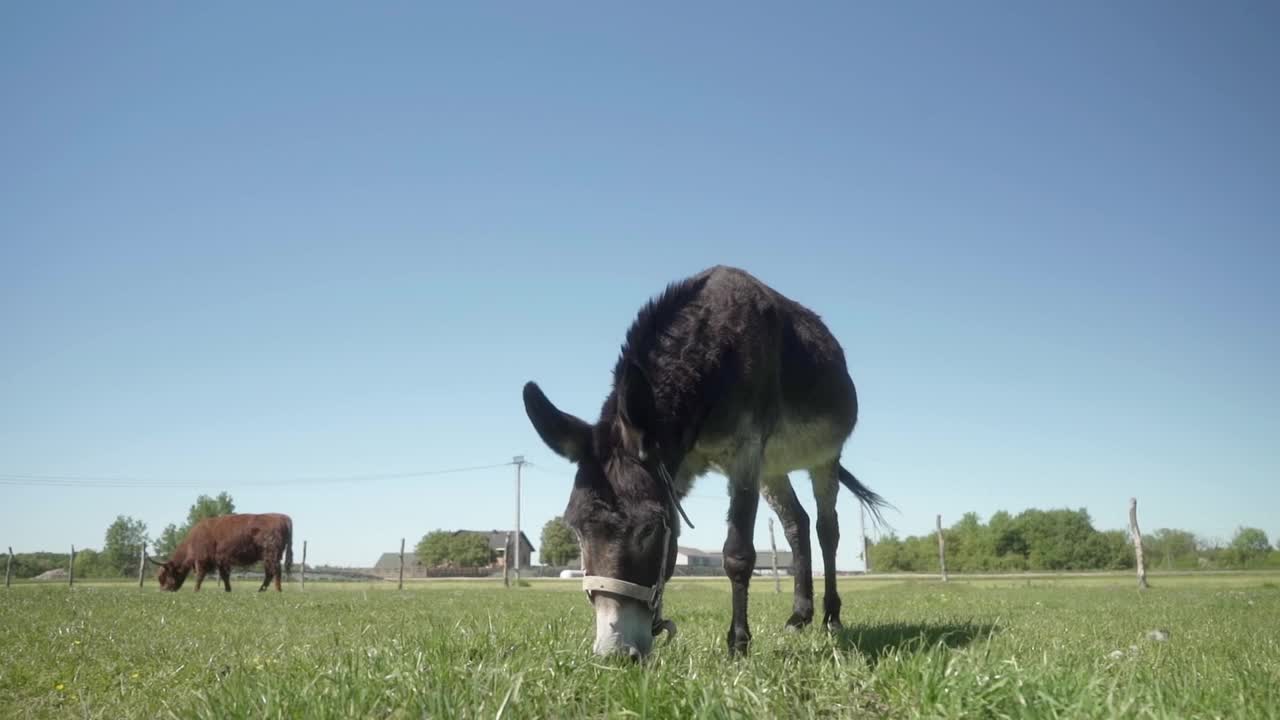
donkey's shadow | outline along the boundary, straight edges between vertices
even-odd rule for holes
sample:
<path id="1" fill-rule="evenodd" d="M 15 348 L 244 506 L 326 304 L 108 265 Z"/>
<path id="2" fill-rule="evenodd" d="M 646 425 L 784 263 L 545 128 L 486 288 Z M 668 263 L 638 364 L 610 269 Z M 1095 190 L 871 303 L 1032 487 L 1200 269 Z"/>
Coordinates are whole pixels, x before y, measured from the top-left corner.
<path id="1" fill-rule="evenodd" d="M 869 664 L 874 665 L 885 655 L 895 651 L 911 653 L 923 652 L 940 646 L 953 649 L 963 647 L 973 642 L 987 639 L 1000 630 L 995 624 L 968 623 L 916 624 L 912 623 L 888 623 L 875 625 L 849 627 L 838 631 L 834 637 L 836 647 L 845 652 L 856 652 L 864 656 Z"/>

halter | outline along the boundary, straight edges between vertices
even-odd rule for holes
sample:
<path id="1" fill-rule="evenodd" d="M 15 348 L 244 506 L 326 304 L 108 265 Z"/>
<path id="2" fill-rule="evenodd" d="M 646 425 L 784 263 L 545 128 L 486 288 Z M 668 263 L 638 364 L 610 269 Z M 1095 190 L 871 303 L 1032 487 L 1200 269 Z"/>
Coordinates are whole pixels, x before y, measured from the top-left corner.
<path id="1" fill-rule="evenodd" d="M 664 519 L 664 537 L 663 541 L 664 555 L 663 567 L 659 572 L 657 582 L 651 587 L 604 576 L 584 575 L 583 588 L 590 603 L 592 600 L 592 591 L 601 591 L 624 596 L 644 602 L 650 611 L 656 611 L 660 605 L 665 582 L 665 553 L 669 551 L 671 529 Z"/>
<path id="2" fill-rule="evenodd" d="M 611 593 L 638 600 L 646 604 L 649 610 L 656 613 L 660 606 L 666 581 L 665 576 L 666 553 L 670 551 L 671 528 L 664 513 L 663 522 L 664 535 L 662 545 L 664 554 L 662 566 L 654 585 L 646 586 L 604 576 L 584 575 L 582 586 L 589 602 L 592 602 L 592 591 L 599 591 Z M 673 480 L 664 463 L 660 459 L 658 463 L 659 475 L 669 499 L 689 527 L 694 527 L 683 510 L 675 491 Z M 623 457 L 643 466 L 642 459 L 627 453 Z M 655 616 L 655 629 L 661 624 Z"/>

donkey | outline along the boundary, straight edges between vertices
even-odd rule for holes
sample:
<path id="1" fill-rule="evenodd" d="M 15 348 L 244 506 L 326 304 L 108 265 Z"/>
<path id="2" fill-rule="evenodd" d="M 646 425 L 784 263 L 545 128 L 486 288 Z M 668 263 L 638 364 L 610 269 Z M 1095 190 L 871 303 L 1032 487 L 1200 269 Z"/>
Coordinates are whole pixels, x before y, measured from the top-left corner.
<path id="1" fill-rule="evenodd" d="M 747 652 L 751 638 L 747 615 L 748 591 L 756 560 L 753 538 L 759 498 L 762 494 L 780 519 L 794 556 L 794 609 L 785 626 L 799 631 L 813 621 L 814 609 L 809 520 L 786 473 L 807 470 L 818 507 L 817 530 L 825 568 L 824 625 L 833 632 L 842 628 L 835 562 L 839 536 L 836 506 L 838 484 L 844 484 L 879 520 L 884 499 L 861 484 L 840 462 L 843 446 L 857 422 L 857 398 L 841 346 L 816 314 L 740 269 L 719 265 L 672 284 L 642 307 L 627 333 L 613 373 L 613 386 L 594 425 L 555 407 L 534 381 L 524 384 L 523 399 L 527 415 L 543 443 L 578 467 L 564 517 L 580 544 L 585 590 L 596 616 L 595 654 L 646 658 L 662 629 L 675 634 L 675 624 L 662 617 L 662 590 L 674 571 L 680 526 L 676 513 L 688 520 L 679 504 L 697 478 L 712 470 L 727 476 L 730 502 L 722 561 L 732 587 L 732 618 L 726 638 L 731 656 Z"/>

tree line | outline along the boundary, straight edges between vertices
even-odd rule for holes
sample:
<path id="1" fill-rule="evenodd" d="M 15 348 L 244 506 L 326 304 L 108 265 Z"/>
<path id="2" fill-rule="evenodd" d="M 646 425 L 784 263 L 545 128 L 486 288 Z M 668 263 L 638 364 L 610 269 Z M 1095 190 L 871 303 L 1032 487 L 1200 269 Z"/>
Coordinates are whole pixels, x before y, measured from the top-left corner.
<path id="1" fill-rule="evenodd" d="M 137 577 L 143 544 L 152 545 L 145 522 L 129 516 L 119 514 L 106 530 L 101 550 L 80 547 L 76 551 L 74 572 L 77 578 L 98 578 Z M 201 494 L 189 508 L 186 521 L 180 526 L 172 523 L 165 527 L 148 552 L 149 556 L 167 558 L 195 524 L 204 518 L 233 513 L 235 509 L 233 498 L 227 493 L 223 492 L 214 497 Z M 13 576 L 20 579 L 36 577 L 50 570 L 67 568 L 71 557 L 69 552 L 52 552 L 14 553 Z"/>
<path id="2" fill-rule="evenodd" d="M 1097 530 L 1085 508 L 1044 510 L 1031 508 L 1015 516 L 1005 511 L 995 512 L 985 524 L 974 511 L 965 514 L 949 528 L 943 528 L 948 572 L 971 572 L 1095 570 L 1133 570 L 1135 563 L 1132 540 L 1127 530 Z M 1146 568 L 1175 570 L 1280 568 L 1280 537 L 1274 550 L 1263 529 L 1240 526 L 1226 545 L 1182 529 L 1160 528 L 1143 535 Z M 900 538 L 892 533 L 869 546 L 871 568 L 876 572 L 935 572 L 940 569 L 936 534 Z"/>

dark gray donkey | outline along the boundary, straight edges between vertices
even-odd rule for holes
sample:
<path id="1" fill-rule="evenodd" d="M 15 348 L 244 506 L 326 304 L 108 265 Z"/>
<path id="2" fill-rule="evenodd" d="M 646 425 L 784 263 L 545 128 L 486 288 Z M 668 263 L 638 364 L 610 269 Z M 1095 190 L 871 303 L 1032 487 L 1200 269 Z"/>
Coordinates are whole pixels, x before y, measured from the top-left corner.
<path id="1" fill-rule="evenodd" d="M 747 617 L 748 586 L 757 559 L 753 539 L 759 497 L 762 493 L 781 520 L 794 555 L 794 610 L 786 625 L 797 630 L 811 623 L 814 611 L 809 519 L 789 482 L 788 471 L 808 470 L 818 508 L 817 529 L 825 571 L 824 624 L 834 631 L 841 627 L 835 561 L 839 532 L 835 510 L 839 481 L 878 517 L 884 501 L 840 465 L 841 449 L 857 423 L 857 397 L 840 345 L 817 315 L 739 269 L 718 266 L 671 285 L 642 308 L 627 335 L 614 371 L 614 385 L 594 426 L 555 407 L 533 381 L 523 387 L 524 408 L 540 437 L 553 450 L 579 466 L 564 517 L 577 535 L 582 553 L 584 588 L 596 614 L 596 654 L 622 653 L 638 660 L 648 655 L 662 629 L 674 635 L 675 625 L 662 617 L 662 589 L 675 569 L 682 500 L 696 478 L 712 470 L 729 477 L 728 533 L 723 548 L 724 568 L 732 584 L 732 618 L 727 639 L 731 654 L 746 652 L 751 638 Z"/>

